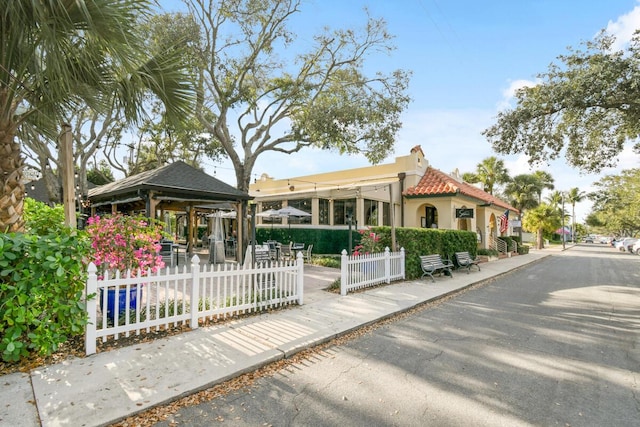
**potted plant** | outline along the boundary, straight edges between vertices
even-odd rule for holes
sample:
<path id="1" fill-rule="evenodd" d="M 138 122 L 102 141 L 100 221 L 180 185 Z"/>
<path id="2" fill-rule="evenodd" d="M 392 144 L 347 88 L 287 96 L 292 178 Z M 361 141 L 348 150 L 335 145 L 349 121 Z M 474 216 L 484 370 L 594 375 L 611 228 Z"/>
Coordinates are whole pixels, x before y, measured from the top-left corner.
<path id="1" fill-rule="evenodd" d="M 100 280 L 106 276 L 113 277 L 118 273 L 122 277 L 140 277 L 164 267 L 164 263 L 159 252 L 161 246 L 159 242 L 162 236 L 162 224 L 143 217 L 136 217 L 117 214 L 110 216 L 95 216 L 88 218 L 86 230 L 91 242 L 90 259 L 98 269 L 98 276 Z M 107 290 L 107 315 L 112 320 L 115 305 L 116 289 L 114 287 Z M 117 290 L 119 312 L 123 313 L 126 307 L 126 287 Z M 130 308 L 136 309 L 138 290 L 134 284 L 129 290 Z M 100 307 L 104 310 L 104 289 L 100 288 Z"/>

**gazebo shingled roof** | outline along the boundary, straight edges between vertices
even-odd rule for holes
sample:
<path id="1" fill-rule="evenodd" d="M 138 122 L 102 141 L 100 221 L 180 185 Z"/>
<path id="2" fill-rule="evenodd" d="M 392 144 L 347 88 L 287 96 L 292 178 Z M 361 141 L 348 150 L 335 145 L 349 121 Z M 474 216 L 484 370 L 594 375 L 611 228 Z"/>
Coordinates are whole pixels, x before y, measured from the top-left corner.
<path id="1" fill-rule="evenodd" d="M 249 195 L 193 167 L 182 161 L 178 161 L 153 170 L 147 171 L 91 189 L 87 194 L 93 205 L 103 202 L 115 202 L 138 197 L 140 191 L 152 191 L 156 197 L 171 196 L 181 198 L 187 201 L 236 201 L 252 199 Z"/>

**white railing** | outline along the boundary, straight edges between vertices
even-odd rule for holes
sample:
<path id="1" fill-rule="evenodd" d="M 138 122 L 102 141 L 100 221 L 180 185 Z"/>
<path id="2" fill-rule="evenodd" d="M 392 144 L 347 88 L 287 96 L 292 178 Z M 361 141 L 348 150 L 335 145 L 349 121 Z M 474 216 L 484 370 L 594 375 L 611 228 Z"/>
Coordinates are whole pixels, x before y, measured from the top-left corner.
<path id="1" fill-rule="evenodd" d="M 238 264 L 201 265 L 197 254 L 192 258 L 190 267 L 185 265 L 174 269 L 167 269 L 154 273 L 148 270 L 144 276 L 132 277 L 131 272 L 122 277 L 118 271 L 112 278 L 107 274 L 98 280 L 96 266 L 91 262 L 88 271 L 89 275 L 86 288 L 86 295 L 97 297 L 87 299 L 88 322 L 85 335 L 85 348 L 87 356 L 96 352 L 96 341 L 101 338 L 104 343 L 109 336 L 118 339 L 120 334 L 128 335 L 187 324 L 193 329 L 198 328 L 200 320 L 210 320 L 234 316 L 295 303 L 303 304 L 303 290 L 304 264 L 302 254 L 298 254 L 297 260 L 256 264 L 255 268 L 245 268 Z"/>
<path id="2" fill-rule="evenodd" d="M 360 255 L 348 255 L 346 250 L 342 250 L 341 265 L 341 277 L 340 281 L 341 291 L 341 295 L 346 295 L 350 291 L 383 283 L 389 283 L 393 280 L 403 280 L 405 277 L 405 252 L 403 247 L 399 252 L 390 253 L 388 246 L 383 253 L 376 253 Z"/>
<path id="3" fill-rule="evenodd" d="M 507 253 L 508 251 L 507 245 L 506 241 L 503 240 L 499 238 L 496 238 L 496 248 L 499 253 Z"/>

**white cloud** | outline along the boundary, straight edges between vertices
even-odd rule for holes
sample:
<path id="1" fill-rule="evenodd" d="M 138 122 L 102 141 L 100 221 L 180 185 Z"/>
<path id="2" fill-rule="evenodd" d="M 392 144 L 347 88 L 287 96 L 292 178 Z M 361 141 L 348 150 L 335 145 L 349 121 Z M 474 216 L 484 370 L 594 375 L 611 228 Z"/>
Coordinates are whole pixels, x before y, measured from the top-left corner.
<path id="1" fill-rule="evenodd" d="M 540 82 L 531 80 L 519 79 L 510 82 L 509 86 L 502 92 L 502 98 L 499 102 L 497 106 L 497 110 L 500 111 L 513 107 L 512 101 L 514 100 L 517 90 L 526 87 L 531 87 L 535 86 Z"/>
<path id="2" fill-rule="evenodd" d="M 636 29 L 640 28 L 640 6 L 637 6 L 628 13 L 619 17 L 616 21 L 609 21 L 606 28 L 606 32 L 616 37 L 616 41 L 613 46 L 614 50 L 621 50 L 631 39 Z"/>

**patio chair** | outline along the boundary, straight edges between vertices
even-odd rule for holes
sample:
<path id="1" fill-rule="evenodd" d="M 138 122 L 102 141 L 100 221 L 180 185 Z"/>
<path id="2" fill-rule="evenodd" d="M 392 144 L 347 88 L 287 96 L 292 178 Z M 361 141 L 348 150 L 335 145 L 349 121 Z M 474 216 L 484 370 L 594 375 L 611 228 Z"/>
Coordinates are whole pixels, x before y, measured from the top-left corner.
<path id="1" fill-rule="evenodd" d="M 272 260 L 277 260 L 278 258 L 278 248 L 275 241 L 267 241 L 265 244 L 268 246 L 269 250 L 269 255 Z"/>
<path id="2" fill-rule="evenodd" d="M 280 251 L 280 256 L 281 260 L 290 260 L 292 257 L 292 242 L 290 242 L 290 243 L 286 245 L 282 245 Z"/>
<path id="3" fill-rule="evenodd" d="M 309 244 L 306 250 L 302 252 L 303 256 L 303 261 L 306 262 L 311 262 L 313 244 Z"/>
<path id="4" fill-rule="evenodd" d="M 166 267 L 174 267 L 176 258 L 174 255 L 174 246 L 173 242 L 161 242 L 161 248 L 158 255 L 161 255 Z"/>

